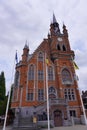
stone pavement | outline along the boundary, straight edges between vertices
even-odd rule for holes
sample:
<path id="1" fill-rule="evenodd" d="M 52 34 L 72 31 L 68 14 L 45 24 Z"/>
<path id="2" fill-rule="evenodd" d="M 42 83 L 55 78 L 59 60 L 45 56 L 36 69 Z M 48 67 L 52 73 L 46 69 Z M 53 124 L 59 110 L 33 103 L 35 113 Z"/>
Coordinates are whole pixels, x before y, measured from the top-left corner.
<path id="1" fill-rule="evenodd" d="M 66 127 L 68 126 L 62 127 L 56 127 L 50 129 L 52 130 L 87 130 L 87 126 L 85 125 L 76 125 L 74 126 L 70 126 Z M 11 128 L 13 127 L 9 126 L 8 127 L 7 126 L 5 130 L 11 130 Z M 0 126 L 0 130 L 4 130 L 1 128 Z M 41 129 L 44 130 L 49 130 L 47 129 Z"/>

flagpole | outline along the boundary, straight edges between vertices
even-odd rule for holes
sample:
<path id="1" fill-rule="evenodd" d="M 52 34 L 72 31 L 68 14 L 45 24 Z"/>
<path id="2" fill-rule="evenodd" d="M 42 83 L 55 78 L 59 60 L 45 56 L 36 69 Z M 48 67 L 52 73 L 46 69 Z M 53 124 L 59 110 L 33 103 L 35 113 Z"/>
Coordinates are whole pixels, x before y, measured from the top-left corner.
<path id="1" fill-rule="evenodd" d="M 6 108 L 5 117 L 3 128 L 3 130 L 5 130 L 6 125 L 7 117 L 9 106 L 11 93 L 11 86 L 10 87 L 9 93 L 8 97 L 7 104 Z M 12 85 L 13 76 L 15 63 L 16 58 L 15 56 L 13 67 L 11 80 L 10 86 L 11 85 Z"/>
<path id="2" fill-rule="evenodd" d="M 9 106 L 10 99 L 11 91 L 10 89 L 8 96 L 8 99 L 7 104 L 5 117 L 3 128 L 3 130 L 5 130 L 7 117 Z"/>
<path id="3" fill-rule="evenodd" d="M 48 130 L 50 130 L 50 126 L 49 113 L 49 98 L 48 94 L 49 96 L 48 91 L 48 79 L 47 66 L 47 62 L 46 64 L 46 85 L 47 97 L 47 111 L 48 123 Z M 46 55 L 45 57 L 45 63 L 46 61 Z"/>

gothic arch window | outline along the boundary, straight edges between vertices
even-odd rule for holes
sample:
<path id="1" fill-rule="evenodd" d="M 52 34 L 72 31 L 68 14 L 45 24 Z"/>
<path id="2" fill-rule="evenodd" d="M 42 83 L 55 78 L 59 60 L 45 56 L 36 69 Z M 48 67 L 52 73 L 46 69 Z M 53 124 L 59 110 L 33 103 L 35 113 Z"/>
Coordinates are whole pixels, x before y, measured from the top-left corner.
<path id="1" fill-rule="evenodd" d="M 15 83 L 14 81 L 15 87 L 18 87 L 19 83 L 19 71 L 16 71 L 15 76 Z"/>
<path id="2" fill-rule="evenodd" d="M 71 75 L 68 69 L 66 69 L 66 68 L 62 70 L 62 80 L 64 84 L 71 84 L 72 80 Z"/>
<path id="3" fill-rule="evenodd" d="M 53 80 L 54 79 L 53 76 L 53 67 L 49 66 L 48 69 L 48 80 Z"/>
<path id="4" fill-rule="evenodd" d="M 60 50 L 61 50 L 60 46 L 61 45 L 57 44 L 57 49 Z"/>
<path id="5" fill-rule="evenodd" d="M 34 80 L 34 65 L 30 65 L 29 67 L 28 78 L 30 80 Z"/>
<path id="6" fill-rule="evenodd" d="M 62 47 L 63 51 L 66 51 L 66 48 L 64 44 Z"/>
<path id="7" fill-rule="evenodd" d="M 43 61 L 43 52 L 39 52 L 38 55 L 38 61 Z"/>

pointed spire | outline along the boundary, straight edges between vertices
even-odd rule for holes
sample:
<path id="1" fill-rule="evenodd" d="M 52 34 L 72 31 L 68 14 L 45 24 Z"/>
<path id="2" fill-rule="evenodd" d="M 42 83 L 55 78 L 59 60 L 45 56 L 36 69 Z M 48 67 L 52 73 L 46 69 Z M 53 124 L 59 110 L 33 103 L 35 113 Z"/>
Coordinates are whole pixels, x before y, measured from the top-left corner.
<path id="1" fill-rule="evenodd" d="M 29 45 L 28 47 L 27 42 L 28 44 L 27 40 L 26 40 L 24 48 L 29 49 Z"/>
<path id="2" fill-rule="evenodd" d="M 54 12 L 53 15 L 53 23 L 57 23 L 57 22 Z"/>

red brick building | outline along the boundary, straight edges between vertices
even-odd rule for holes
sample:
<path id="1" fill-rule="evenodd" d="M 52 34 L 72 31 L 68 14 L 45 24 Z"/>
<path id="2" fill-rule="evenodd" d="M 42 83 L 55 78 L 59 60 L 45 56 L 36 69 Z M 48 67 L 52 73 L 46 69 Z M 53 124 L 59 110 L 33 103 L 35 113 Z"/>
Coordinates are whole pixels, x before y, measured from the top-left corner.
<path id="1" fill-rule="evenodd" d="M 23 50 L 22 59 L 18 64 L 17 62 L 16 66 L 15 79 L 14 83 L 12 100 L 11 107 L 15 112 L 15 114 L 19 112 L 19 107 L 20 109 L 21 118 L 32 118 L 34 114 L 37 116 L 37 119 L 39 123 L 44 122 L 46 123 L 47 119 L 47 111 L 46 102 L 47 97 L 46 80 L 47 80 L 48 85 L 49 105 L 50 117 L 50 121 L 51 125 L 55 126 L 70 125 L 72 121 L 71 122 L 71 117 L 73 117 L 74 121 L 74 123 L 81 123 L 81 116 L 83 113 L 78 87 L 75 70 L 73 63 L 73 60 L 75 56 L 73 50 L 71 50 L 70 44 L 68 36 L 68 32 L 65 25 L 63 23 L 63 29 L 62 33 L 61 33 L 58 22 L 57 21 L 54 15 L 53 16 L 53 21 L 50 26 L 50 33 L 49 33 L 47 38 L 43 40 L 41 44 L 36 49 L 33 54 L 29 54 L 29 48 L 27 44 L 26 43 Z M 49 63 L 46 65 L 46 59 L 47 58 Z M 47 65 L 47 78 L 46 75 L 46 67 Z"/>

